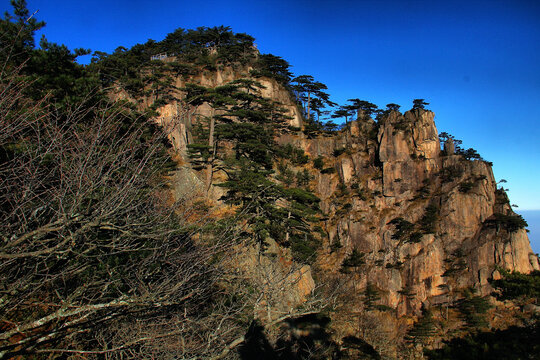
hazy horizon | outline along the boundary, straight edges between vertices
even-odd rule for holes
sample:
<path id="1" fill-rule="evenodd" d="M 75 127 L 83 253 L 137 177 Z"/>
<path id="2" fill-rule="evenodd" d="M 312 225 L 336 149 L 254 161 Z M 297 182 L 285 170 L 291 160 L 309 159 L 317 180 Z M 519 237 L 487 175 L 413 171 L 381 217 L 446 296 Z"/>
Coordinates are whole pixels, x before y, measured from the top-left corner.
<path id="1" fill-rule="evenodd" d="M 532 250 L 536 254 L 540 253 L 540 210 L 516 210 L 517 213 L 523 216 L 523 218 L 527 221 L 528 225 L 527 229 L 530 230 L 528 234 Z"/>

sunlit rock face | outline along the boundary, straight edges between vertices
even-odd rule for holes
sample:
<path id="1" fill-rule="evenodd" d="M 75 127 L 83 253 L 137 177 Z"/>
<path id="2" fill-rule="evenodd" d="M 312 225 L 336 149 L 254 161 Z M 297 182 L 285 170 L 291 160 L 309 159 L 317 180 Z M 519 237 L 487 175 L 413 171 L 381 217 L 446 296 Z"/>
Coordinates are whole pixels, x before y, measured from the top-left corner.
<path id="1" fill-rule="evenodd" d="M 438 170 L 440 146 L 437 130 L 433 121 L 434 114 L 430 111 L 417 110 L 407 112 L 403 115 L 393 112 L 387 117 L 379 129 L 378 139 L 379 143 L 379 158 L 383 165 L 383 192 L 385 196 L 397 197 L 401 199 L 414 197 L 416 192 L 430 175 Z"/>
<path id="2" fill-rule="evenodd" d="M 333 166 L 337 171 L 333 174 L 315 173 L 314 188 L 322 200 L 322 209 L 330 215 L 325 224 L 329 235 L 329 245 L 338 241 L 344 246 L 336 251 L 327 250 L 321 255 L 323 267 L 338 274 L 343 261 L 354 248 L 364 253 L 366 262 L 355 274 L 359 292 L 369 281 L 381 290 L 385 303 L 401 315 L 418 313 L 423 303 L 435 304 L 447 301 L 459 288 L 476 287 L 485 296 L 492 291 L 489 282 L 498 266 L 527 273 L 538 268 L 538 258 L 532 252 L 525 230 L 510 231 L 503 229 L 496 230 L 487 225 L 495 213 L 514 214 L 507 202 L 501 206 L 496 197 L 496 185 L 490 165 L 483 161 L 469 161 L 458 155 L 442 152 L 433 112 L 420 109 L 404 113 L 392 112 L 377 125 L 371 121 L 353 122 L 350 131 L 345 130 L 332 138 L 294 139 L 289 135 L 286 141 L 294 141 L 313 157 L 324 156 L 326 166 Z M 396 227 L 391 221 L 397 218 L 408 221 L 413 228 L 399 239 Z M 339 194 L 340 183 L 347 186 L 348 195 Z M 429 220 L 428 207 L 433 209 L 431 229 L 427 229 Z M 337 157 L 332 155 L 335 149 L 349 149 Z M 415 296 L 404 296 L 404 288 Z M 376 137 L 368 134 L 378 127 Z"/>
<path id="3" fill-rule="evenodd" d="M 515 231 L 493 226 L 494 214 L 514 215 L 507 201 L 496 196 L 497 190 L 491 166 L 482 160 L 469 161 L 454 153 L 454 145 L 446 143 L 446 151 L 442 153 L 433 112 L 421 108 L 402 113 L 391 111 L 376 122 L 371 119 L 351 122 L 347 129 L 310 138 L 300 131 L 293 130 L 277 136 L 276 143 L 289 144 L 304 150 L 310 158 L 309 163 L 293 170 L 307 169 L 312 176 L 309 186 L 321 200 L 320 207 L 326 218 L 319 224 L 327 234 L 317 260 L 317 268 L 325 274 L 324 278 L 351 279 L 356 290 L 350 296 L 360 301 L 360 293 L 368 282 L 380 289 L 381 302 L 395 309 L 399 315 L 418 314 L 422 305 L 444 303 L 457 294 L 459 288 L 476 287 L 482 295 L 491 293 L 489 282 L 499 267 L 527 273 L 539 268 L 537 256 L 533 254 L 525 230 L 521 229 Z M 274 242 L 269 253 L 259 256 L 256 248 L 248 248 L 238 252 L 239 268 L 257 281 L 262 281 L 266 273 L 278 274 L 274 278 L 266 276 L 266 286 L 277 291 L 266 296 L 257 310 L 260 317 L 273 317 L 304 302 L 316 286 L 310 266 L 293 263 L 289 251 Z M 202 193 L 203 174 L 190 168 L 186 147 L 192 140 L 191 128 L 212 112 L 206 104 L 195 109 L 185 108 L 181 100 L 163 106 L 156 121 L 169 130 L 169 137 L 184 166 L 175 179 L 178 197 L 193 193 L 192 188 Z M 302 118 L 291 94 L 274 80 L 258 78 L 263 87 L 261 94 L 281 104 L 290 118 L 288 125 L 293 128 L 302 128 Z M 189 81 L 211 87 L 249 76 L 249 69 L 238 70 L 224 69 L 187 79 L 177 79 L 179 89 Z M 341 273 L 343 261 L 354 249 L 364 254 L 364 264 L 345 275 Z M 210 200 L 219 205 L 223 190 L 213 187 L 209 193 Z M 312 160 L 318 157 L 323 158 L 325 171 L 313 168 Z M 398 226 L 400 222 L 407 230 L 400 233 Z"/>

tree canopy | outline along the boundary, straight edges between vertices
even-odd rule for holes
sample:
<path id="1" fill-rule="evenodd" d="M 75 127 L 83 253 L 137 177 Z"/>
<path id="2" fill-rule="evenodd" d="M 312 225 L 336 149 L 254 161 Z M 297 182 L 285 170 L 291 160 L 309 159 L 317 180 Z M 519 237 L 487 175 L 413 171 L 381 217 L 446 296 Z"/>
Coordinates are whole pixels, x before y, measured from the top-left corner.
<path id="1" fill-rule="evenodd" d="M 313 101 L 318 98 L 319 103 L 318 107 L 320 108 L 320 104 L 329 106 L 333 106 L 336 104 L 331 101 L 328 93 L 323 90 L 327 90 L 327 86 L 322 83 L 317 81 L 310 75 L 301 75 L 293 78 L 291 87 L 297 96 L 298 100 L 303 104 L 304 113 L 307 120 L 311 120 L 311 113 Z"/>

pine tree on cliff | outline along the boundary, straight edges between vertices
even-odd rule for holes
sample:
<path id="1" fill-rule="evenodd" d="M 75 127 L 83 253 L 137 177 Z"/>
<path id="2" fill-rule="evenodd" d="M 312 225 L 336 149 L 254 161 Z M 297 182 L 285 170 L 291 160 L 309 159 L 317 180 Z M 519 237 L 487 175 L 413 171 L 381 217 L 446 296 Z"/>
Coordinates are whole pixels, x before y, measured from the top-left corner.
<path id="1" fill-rule="evenodd" d="M 413 110 L 421 109 L 425 109 L 425 106 L 430 104 L 426 102 L 425 103 L 425 99 L 414 99 L 413 102 Z"/>
<path id="2" fill-rule="evenodd" d="M 186 94 L 181 101 L 182 103 L 182 108 L 184 112 L 181 116 L 186 116 L 185 122 L 189 127 L 192 123 L 192 118 L 199 106 L 200 106 L 206 102 L 209 88 L 200 85 L 188 83 L 185 87 L 180 89 Z M 207 136 L 203 135 L 204 131 L 200 122 L 199 125 L 193 132 L 198 134 L 199 141 L 187 144 L 187 147 L 191 163 L 196 168 L 200 170 L 208 161 L 210 156 L 210 149 L 207 143 L 199 142 Z"/>
<path id="3" fill-rule="evenodd" d="M 356 98 L 354 99 L 348 99 L 348 101 L 352 103 L 349 107 L 350 108 L 357 111 L 357 119 L 358 121 L 367 119 L 378 109 L 377 105 L 374 104 L 370 102 Z"/>
<path id="4" fill-rule="evenodd" d="M 267 170 L 271 169 L 273 163 L 272 156 L 275 149 L 274 137 L 277 131 L 284 129 L 287 117 L 283 114 L 283 110 L 272 101 L 261 96 L 260 91 L 264 85 L 249 79 L 239 79 L 228 84 L 237 88 L 230 96 L 234 102 L 221 114 L 222 121 L 216 127 L 217 141 L 228 141 L 234 145 L 236 160 L 245 159 L 250 161 Z"/>
<path id="5" fill-rule="evenodd" d="M 311 224 L 318 221 L 317 216 L 319 212 L 319 199 L 309 191 L 297 188 L 284 188 L 269 179 L 270 170 L 261 169 L 256 162 L 250 160 L 244 162 L 239 170 L 229 171 L 229 180 L 218 185 L 227 189 L 227 193 L 222 198 L 226 203 L 233 204 L 238 206 L 237 214 L 245 219 L 250 226 L 251 232 L 249 237 L 254 239 L 260 246 L 261 250 L 265 248 L 267 238 L 271 238 L 280 244 L 291 248 L 293 258 L 297 261 L 304 263 L 310 263 L 314 261 L 319 242 L 311 228 Z"/>
<path id="6" fill-rule="evenodd" d="M 254 68 L 251 72 L 252 76 L 257 77 L 265 76 L 274 79 L 280 83 L 284 85 L 288 85 L 292 78 L 292 74 L 289 69 L 290 65 L 287 61 L 280 57 L 270 54 L 261 54 L 258 58 L 254 65 Z"/>
<path id="7" fill-rule="evenodd" d="M 375 285 L 371 284 L 373 283 L 368 282 L 366 288 L 362 294 L 363 296 L 363 303 L 367 311 L 371 311 L 377 309 L 378 307 L 376 303 L 380 300 L 380 295 L 378 290 Z"/>
<path id="8" fill-rule="evenodd" d="M 486 318 L 487 311 L 493 307 L 486 298 L 476 295 L 476 289 L 472 288 L 468 288 L 463 291 L 464 298 L 459 302 L 458 307 L 460 311 L 462 319 L 463 319 L 467 328 L 474 330 L 476 330 L 487 327 L 489 323 Z"/>
<path id="9" fill-rule="evenodd" d="M 349 273 L 350 269 L 350 268 L 354 268 L 356 270 L 361 266 L 365 264 L 365 258 L 364 260 L 365 253 L 360 252 L 355 248 L 349 256 L 342 262 L 341 269 L 340 271 L 344 273 Z"/>
<path id="10" fill-rule="evenodd" d="M 205 158 L 206 164 L 206 174 L 205 191 L 208 192 L 212 183 L 213 169 L 216 151 L 215 133 L 216 119 L 220 120 L 223 118 L 218 114 L 216 114 L 217 111 L 224 110 L 229 105 L 234 104 L 233 93 L 237 90 L 237 86 L 228 84 L 212 88 L 205 88 L 198 86 L 189 86 L 183 89 L 187 92 L 185 101 L 197 107 L 205 102 L 211 107 L 212 111 L 209 117 L 208 142 L 207 147 L 201 146 L 195 147 L 192 144 L 191 149 L 192 157 L 197 157 L 201 156 Z M 206 150 L 208 152 L 203 154 Z"/>
<path id="11" fill-rule="evenodd" d="M 397 104 L 393 103 L 390 103 L 386 105 L 386 109 L 378 109 L 374 111 L 376 120 L 380 121 L 387 117 L 391 112 L 399 112 L 399 110 L 401 106 Z"/>
<path id="12" fill-rule="evenodd" d="M 399 110 L 401 106 L 397 104 L 393 103 L 390 103 L 386 105 L 387 111 L 399 111 Z"/>
<path id="13" fill-rule="evenodd" d="M 329 106 L 333 106 L 336 104 L 329 100 L 329 94 L 323 91 L 328 89 L 326 85 L 320 82 L 314 80 L 313 76 L 307 75 L 301 75 L 292 79 L 292 89 L 297 93 L 299 98 L 302 102 L 304 106 L 304 110 L 307 120 L 310 120 L 311 106 L 313 98 L 317 98 L 325 104 Z"/>
<path id="14" fill-rule="evenodd" d="M 323 110 L 326 106 L 324 102 L 321 99 L 317 98 L 313 98 L 311 104 L 311 108 L 312 110 L 317 116 L 316 122 L 319 127 L 322 126 L 320 120 L 321 115 L 330 113 L 328 112 L 330 111 L 325 111 Z"/>
<path id="15" fill-rule="evenodd" d="M 429 341 L 436 333 L 436 329 L 434 320 L 431 311 L 423 308 L 422 311 L 422 316 L 413 326 L 408 332 L 406 338 L 410 343 L 426 345 Z"/>
<path id="16" fill-rule="evenodd" d="M 331 116 L 331 118 L 339 119 L 340 118 L 344 118 L 345 120 L 345 124 L 346 128 L 349 128 L 349 117 L 351 117 L 354 113 L 354 109 L 349 106 L 345 105 L 344 106 L 340 106 L 340 108 L 335 111 L 334 112 Z"/>
<path id="17" fill-rule="evenodd" d="M 178 89 L 186 93 L 182 101 L 183 103 L 183 108 L 186 108 L 186 112 L 188 117 L 185 121 L 189 124 L 193 123 L 191 118 L 199 106 L 201 106 L 206 100 L 206 95 L 208 91 L 208 88 L 197 84 L 187 83 L 184 88 Z"/>

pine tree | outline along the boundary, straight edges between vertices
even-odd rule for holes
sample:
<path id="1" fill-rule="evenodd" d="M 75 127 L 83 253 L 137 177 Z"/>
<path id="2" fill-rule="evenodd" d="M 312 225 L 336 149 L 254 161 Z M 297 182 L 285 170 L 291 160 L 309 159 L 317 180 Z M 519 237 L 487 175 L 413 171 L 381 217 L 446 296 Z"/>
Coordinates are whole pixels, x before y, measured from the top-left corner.
<path id="1" fill-rule="evenodd" d="M 349 117 L 351 117 L 354 113 L 354 109 L 349 106 L 340 106 L 331 116 L 331 118 L 345 118 L 345 125 L 348 129 L 349 127 Z"/>
<path id="2" fill-rule="evenodd" d="M 425 103 L 425 99 L 414 99 L 413 102 L 413 110 L 421 109 L 425 109 L 425 106 L 430 104 L 426 102 Z"/>
<path id="3" fill-rule="evenodd" d="M 476 295 L 476 289 L 472 288 L 468 288 L 463 291 L 464 298 L 458 303 L 458 308 L 460 311 L 462 318 L 465 322 L 465 326 L 470 329 L 475 330 L 487 327 L 489 324 L 486 318 L 486 313 L 492 306 L 486 298 Z"/>
<path id="4" fill-rule="evenodd" d="M 298 95 L 299 100 L 303 103 L 304 107 L 304 111 L 307 120 L 311 120 L 311 107 L 313 99 L 317 98 L 324 104 L 329 106 L 333 106 L 336 104 L 329 100 L 329 94 L 322 90 L 327 90 L 327 86 L 319 82 L 314 80 L 313 76 L 307 75 L 301 75 L 292 79 L 292 88 Z"/>
<path id="5" fill-rule="evenodd" d="M 408 332 L 406 338 L 409 341 L 415 344 L 420 344 L 424 345 L 428 344 L 430 340 L 436 333 L 436 328 L 434 319 L 430 310 L 422 309 L 422 316 L 413 326 Z"/>
<path id="6" fill-rule="evenodd" d="M 356 99 L 348 99 L 348 101 L 353 103 L 349 106 L 350 109 L 358 111 L 357 112 L 357 120 L 363 120 L 367 119 L 377 110 L 377 106 L 373 103 L 355 98 Z"/>
<path id="7" fill-rule="evenodd" d="M 395 111 L 397 112 L 401 106 L 397 104 L 393 103 L 390 103 L 386 105 L 387 111 Z"/>
<path id="8" fill-rule="evenodd" d="M 371 311 L 377 309 L 378 307 L 377 303 L 380 299 L 380 295 L 378 290 L 375 285 L 371 284 L 373 283 L 368 282 L 366 287 L 362 294 L 363 298 L 362 302 L 363 302 L 364 306 L 367 311 Z"/>
<path id="9" fill-rule="evenodd" d="M 35 32 L 45 26 L 45 22 L 37 20 L 29 11 L 25 0 L 11 0 L 14 16 L 6 12 L 4 18 L 0 20 L 0 50 L 0 60 L 2 64 L 17 66 L 28 60 L 35 46 L 35 42 L 34 38 Z"/>
<path id="10" fill-rule="evenodd" d="M 355 248 L 344 260 L 342 263 L 341 267 L 341 271 L 347 274 L 350 270 L 350 268 L 354 268 L 356 270 L 361 266 L 365 264 L 364 253 L 360 252 Z"/>
<path id="11" fill-rule="evenodd" d="M 252 70 L 251 74 L 256 77 L 261 77 L 263 76 L 275 79 L 275 80 L 284 85 L 288 85 L 292 77 L 292 74 L 289 69 L 290 65 L 287 61 L 280 57 L 270 54 L 261 54 L 258 58 L 254 65 L 254 70 Z"/>

